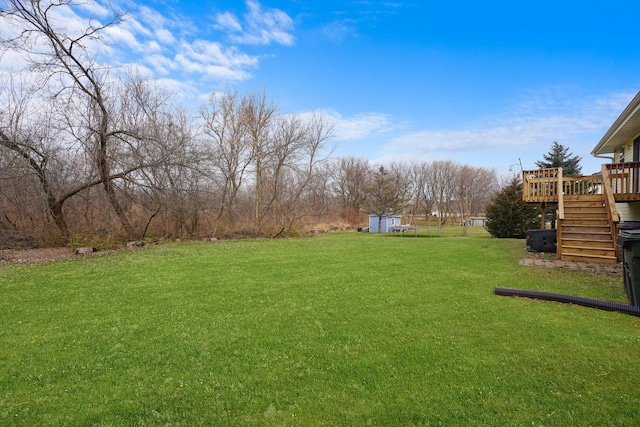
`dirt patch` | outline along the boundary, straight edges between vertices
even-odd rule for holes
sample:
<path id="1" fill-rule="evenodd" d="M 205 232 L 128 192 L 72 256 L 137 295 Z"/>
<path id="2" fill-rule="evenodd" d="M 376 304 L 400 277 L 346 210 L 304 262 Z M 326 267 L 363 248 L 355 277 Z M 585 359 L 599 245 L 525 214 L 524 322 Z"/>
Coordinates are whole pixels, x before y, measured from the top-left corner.
<path id="1" fill-rule="evenodd" d="M 519 261 L 519 265 L 548 268 L 561 268 L 582 271 L 586 271 L 601 275 L 622 276 L 623 268 L 621 263 L 612 264 L 598 263 L 591 263 L 571 261 L 565 261 L 557 259 L 555 253 L 542 253 L 526 252 L 524 257 Z"/>

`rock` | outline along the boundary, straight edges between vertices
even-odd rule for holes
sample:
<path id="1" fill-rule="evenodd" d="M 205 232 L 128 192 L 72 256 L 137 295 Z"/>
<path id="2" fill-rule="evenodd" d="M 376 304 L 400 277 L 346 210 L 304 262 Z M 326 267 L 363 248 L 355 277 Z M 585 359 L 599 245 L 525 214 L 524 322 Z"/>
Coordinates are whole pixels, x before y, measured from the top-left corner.
<path id="1" fill-rule="evenodd" d="M 144 246 L 144 242 L 140 241 L 131 241 L 127 243 L 127 248 L 129 249 L 133 249 L 137 248 L 142 247 Z"/>
<path id="2" fill-rule="evenodd" d="M 79 255 L 83 255 L 91 253 L 99 251 L 98 250 L 98 249 L 94 247 L 81 247 L 76 249 L 75 254 Z"/>

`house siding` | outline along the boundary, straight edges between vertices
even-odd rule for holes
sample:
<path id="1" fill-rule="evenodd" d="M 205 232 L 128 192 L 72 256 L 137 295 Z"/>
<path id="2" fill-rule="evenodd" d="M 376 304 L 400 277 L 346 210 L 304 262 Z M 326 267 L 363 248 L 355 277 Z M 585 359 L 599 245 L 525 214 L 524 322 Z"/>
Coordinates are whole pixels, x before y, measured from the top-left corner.
<path id="1" fill-rule="evenodd" d="M 620 216 L 620 219 L 622 222 L 627 221 L 640 221 L 640 202 L 632 202 L 630 203 L 616 203 L 616 208 Z"/>

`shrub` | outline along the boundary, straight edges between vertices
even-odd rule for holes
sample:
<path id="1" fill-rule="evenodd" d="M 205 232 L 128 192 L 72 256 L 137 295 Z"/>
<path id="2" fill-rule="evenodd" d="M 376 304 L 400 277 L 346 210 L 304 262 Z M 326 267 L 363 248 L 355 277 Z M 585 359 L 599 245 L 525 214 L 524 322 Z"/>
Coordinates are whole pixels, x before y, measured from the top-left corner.
<path id="1" fill-rule="evenodd" d="M 517 178 L 513 178 L 501 191 L 487 208 L 486 217 L 486 228 L 492 236 L 499 238 L 526 238 L 526 230 L 539 228 L 540 214 L 538 206 L 525 203 L 522 199 L 522 185 Z"/>

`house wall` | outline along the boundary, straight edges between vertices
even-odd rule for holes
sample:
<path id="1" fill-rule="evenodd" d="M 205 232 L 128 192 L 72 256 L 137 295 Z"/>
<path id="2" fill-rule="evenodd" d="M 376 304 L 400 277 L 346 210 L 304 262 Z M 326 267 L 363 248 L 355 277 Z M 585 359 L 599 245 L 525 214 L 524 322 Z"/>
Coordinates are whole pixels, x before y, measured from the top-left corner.
<path id="1" fill-rule="evenodd" d="M 627 221 L 640 221 L 640 202 L 631 202 L 629 203 L 616 203 L 616 208 L 620 216 L 620 219 L 622 222 Z"/>
<path id="2" fill-rule="evenodd" d="M 618 163 L 633 162 L 633 141 L 638 138 L 640 134 L 638 134 L 624 143 L 621 147 L 614 152 L 614 163 Z"/>

